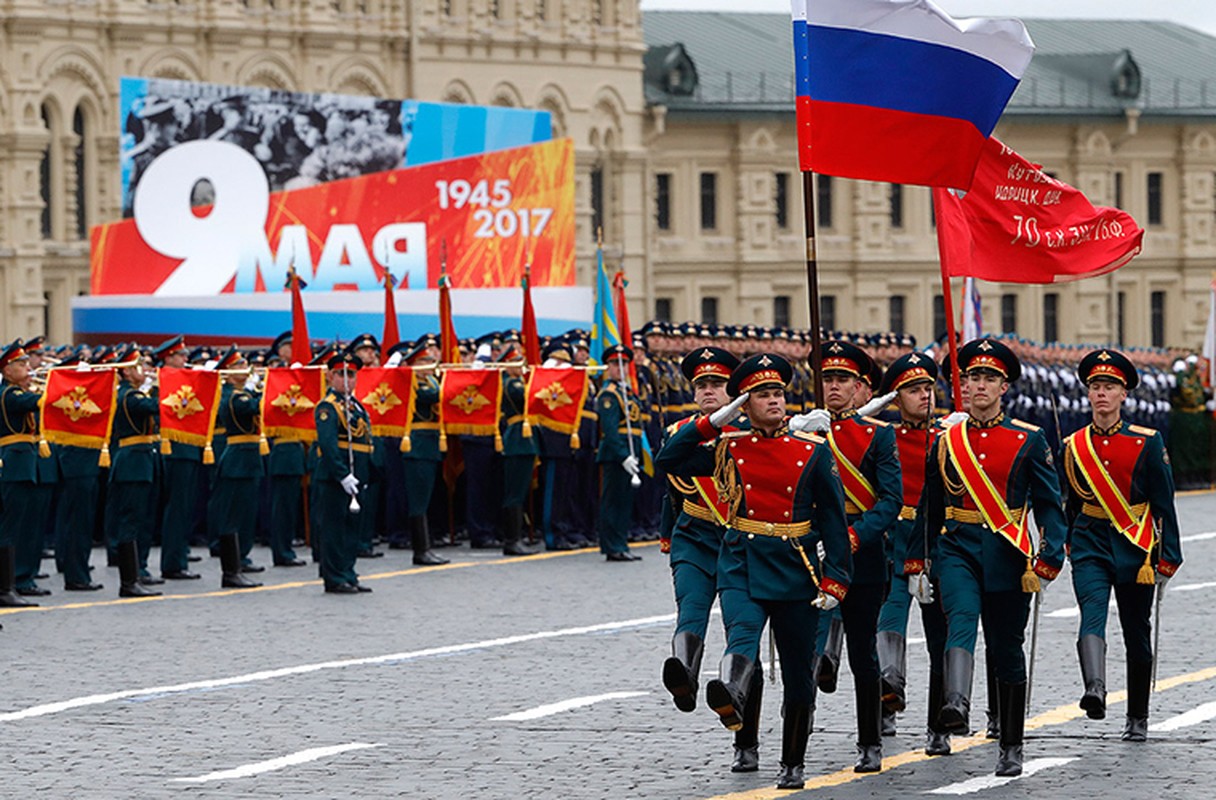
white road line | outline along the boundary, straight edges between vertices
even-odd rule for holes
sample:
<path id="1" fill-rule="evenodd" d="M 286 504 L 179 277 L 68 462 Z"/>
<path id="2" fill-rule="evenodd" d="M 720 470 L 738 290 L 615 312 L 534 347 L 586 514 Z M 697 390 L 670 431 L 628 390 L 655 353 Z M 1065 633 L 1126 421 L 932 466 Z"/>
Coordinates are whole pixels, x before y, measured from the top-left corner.
<path id="1" fill-rule="evenodd" d="M 649 691 L 621 691 L 611 693 L 573 698 L 559 702 L 543 705 L 523 711 L 492 718 L 490 721 L 529 721 L 560 713 L 566 711 L 591 705 L 602 701 L 631 698 L 648 695 Z"/>
<path id="2" fill-rule="evenodd" d="M 1080 610 L 1078 606 L 1072 606 L 1045 613 L 1044 616 L 1048 618 L 1074 618 L 1080 616 Z"/>
<path id="3" fill-rule="evenodd" d="M 1209 702 L 1158 723 L 1150 724 L 1150 732 L 1166 732 L 1175 730 L 1204 722 L 1216 717 L 1216 702 Z"/>
<path id="4" fill-rule="evenodd" d="M 993 775 L 982 776 L 930 790 L 923 792 L 923 794 L 956 795 L 972 794 L 990 788 L 999 787 L 1019 779 L 1027 777 L 1045 769 L 1061 766 L 1077 759 L 1075 756 L 1065 758 L 1048 758 L 1034 759 L 1024 762 L 1022 776 L 1012 777 L 1001 777 Z"/>
<path id="5" fill-rule="evenodd" d="M 1181 537 L 1180 540 L 1183 543 L 1202 541 L 1213 539 L 1216 539 L 1216 531 L 1211 532 L 1205 532 Z"/>
<path id="6" fill-rule="evenodd" d="M 173 782 L 188 783 L 204 783 L 222 780 L 243 778 L 321 759 L 330 756 L 351 751 L 384 746 L 380 743 L 375 744 L 356 742 L 343 745 L 308 749 L 277 758 L 245 765 L 232 769 L 214 772 L 199 776 L 172 779 Z"/>
<path id="7" fill-rule="evenodd" d="M 1205 582 L 1199 583 L 1176 585 L 1171 583 L 1168 587 L 1167 593 L 1183 591 L 1190 591 L 1216 587 L 1216 582 Z"/>
<path id="8" fill-rule="evenodd" d="M 100 705 L 116 701 L 231 686 L 329 670 L 382 664 L 456 654 L 541 640 L 617 631 L 632 628 L 645 627 L 674 621 L 675 613 L 511 636 L 479 641 L 369 657 L 340 660 L 278 668 L 223 678 L 202 680 L 178 684 L 119 691 L 73 698 L 0 714 L 0 723 L 48 715 L 83 707 Z"/>

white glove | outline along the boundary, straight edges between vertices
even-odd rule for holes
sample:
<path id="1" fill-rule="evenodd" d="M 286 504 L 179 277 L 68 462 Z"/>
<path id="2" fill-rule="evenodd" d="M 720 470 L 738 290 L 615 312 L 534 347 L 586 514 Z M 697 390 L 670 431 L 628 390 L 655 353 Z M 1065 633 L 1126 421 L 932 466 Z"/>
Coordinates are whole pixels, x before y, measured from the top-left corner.
<path id="1" fill-rule="evenodd" d="M 297 369 L 302 367 L 304 365 L 300 362 L 296 361 L 291 363 L 290 368 L 293 369 Z"/>
<path id="2" fill-rule="evenodd" d="M 947 429 L 967 419 L 969 415 L 965 412 L 961 411 L 955 411 L 943 418 L 940 423 L 942 427 Z"/>
<path id="3" fill-rule="evenodd" d="M 1159 586 L 1161 590 L 1164 590 L 1169 581 L 1171 576 L 1168 576 L 1160 572 L 1155 572 L 1155 582 L 1157 586 Z"/>
<path id="4" fill-rule="evenodd" d="M 637 476 L 639 473 L 639 462 L 635 455 L 629 455 L 620 463 L 623 469 L 632 476 Z"/>
<path id="5" fill-rule="evenodd" d="M 402 353 L 399 351 L 393 353 L 389 358 L 385 364 L 386 367 L 391 368 L 398 367 L 402 360 Z"/>
<path id="6" fill-rule="evenodd" d="M 720 429 L 735 418 L 738 414 L 740 408 L 747 400 L 750 394 L 745 392 L 730 403 L 714 412 L 709 417 L 709 422 L 715 429 Z"/>
<path id="7" fill-rule="evenodd" d="M 857 416 L 871 416 L 883 410 L 895 399 L 897 392 L 891 392 L 880 397 L 876 397 L 858 409 L 857 408 Z"/>
<path id="8" fill-rule="evenodd" d="M 810 604 L 824 612 L 830 612 L 838 606 L 840 601 L 834 596 L 821 591 L 816 598 Z"/>
<path id="9" fill-rule="evenodd" d="M 359 482 L 354 474 L 349 474 L 342 478 L 340 482 L 343 489 L 347 494 L 353 497 L 359 493 Z"/>
<path id="10" fill-rule="evenodd" d="M 244 385 L 245 392 L 256 392 L 259 385 L 259 375 L 255 372 L 251 372 Z"/>
<path id="11" fill-rule="evenodd" d="M 140 393 L 148 393 L 155 384 L 155 379 L 151 376 L 147 376 L 144 380 L 139 389 Z"/>
<path id="12" fill-rule="evenodd" d="M 908 588 L 909 594 L 917 600 L 922 605 L 929 605 L 933 603 L 934 599 L 934 595 L 931 581 L 928 575 L 921 573 L 908 576 Z"/>
<path id="13" fill-rule="evenodd" d="M 77 371 L 86 372 L 91 371 L 90 365 L 86 362 L 82 362 L 76 366 L 75 370 Z"/>
<path id="14" fill-rule="evenodd" d="M 806 413 L 794 416 L 790 419 L 789 426 L 790 430 L 802 432 L 826 432 L 830 429 L 831 413 L 824 409 L 815 409 Z"/>
<path id="15" fill-rule="evenodd" d="M 218 365 L 218 360 L 212 359 L 207 361 L 206 361 L 203 368 L 207 370 L 214 370 Z"/>

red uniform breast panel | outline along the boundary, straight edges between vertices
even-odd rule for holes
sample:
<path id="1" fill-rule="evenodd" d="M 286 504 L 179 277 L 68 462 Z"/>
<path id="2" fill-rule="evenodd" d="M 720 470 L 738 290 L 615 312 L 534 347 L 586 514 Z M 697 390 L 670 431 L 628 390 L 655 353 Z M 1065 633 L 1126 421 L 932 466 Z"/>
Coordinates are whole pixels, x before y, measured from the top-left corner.
<path id="1" fill-rule="evenodd" d="M 752 435 L 731 439 L 728 448 L 738 470 L 743 490 L 743 500 L 738 514 L 759 522 L 790 523 L 798 520 L 793 515 L 794 497 L 805 466 L 809 463 L 816 447 L 815 443 L 789 435 L 772 438 Z"/>

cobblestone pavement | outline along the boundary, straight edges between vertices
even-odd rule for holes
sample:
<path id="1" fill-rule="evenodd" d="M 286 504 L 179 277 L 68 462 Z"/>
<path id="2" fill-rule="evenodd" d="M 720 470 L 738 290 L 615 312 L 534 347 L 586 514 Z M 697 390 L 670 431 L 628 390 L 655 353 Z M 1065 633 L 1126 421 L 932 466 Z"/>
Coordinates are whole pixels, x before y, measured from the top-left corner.
<path id="1" fill-rule="evenodd" d="M 742 776 L 728 772 L 731 738 L 702 703 L 692 715 L 676 712 L 657 678 L 672 628 L 673 601 L 666 560 L 655 547 L 641 547 L 642 563 L 610 564 L 593 551 L 515 559 L 458 549 L 449 567 L 416 569 L 401 551 L 358 564 L 373 595 L 325 596 L 312 568 L 267 570 L 262 591 L 219 591 L 218 562 L 202 562 L 203 581 L 170 583 L 162 600 L 118 601 L 116 570 L 98 566 L 95 575 L 107 588 L 96 595 L 66 594 L 57 576 L 45 583 L 56 590 L 37 611 L 0 611 L 4 676 L 0 707 L 0 797 L 629 798 L 903 797 L 942 789 L 988 799 L 1032 796 L 1209 798 L 1216 768 L 1204 757 L 1216 733 L 1216 642 L 1207 626 L 1216 592 L 1216 495 L 1180 497 L 1186 563 L 1164 599 L 1159 693 L 1153 699 L 1150 742 L 1139 746 L 1121 743 L 1123 669 L 1118 625 L 1109 629 L 1111 708 L 1106 721 L 1087 721 L 1075 705 L 1081 690 L 1074 644 L 1078 618 L 1067 574 L 1046 592 L 1026 748 L 1027 775 L 1003 785 L 991 785 L 995 744 L 956 737 L 953 757 L 928 759 L 921 754 L 926 662 L 915 612 L 909 634 L 910 701 L 897 737 L 885 740 L 886 772 L 854 776 L 852 688 L 846 669 L 837 694 L 821 697 L 807 762 L 808 788 L 803 794 L 772 789 L 780 751 L 780 686 L 769 685 L 761 724 L 761 772 Z M 717 621 L 707 646 L 706 680 L 723 645 Z M 972 719 L 982 719 L 984 686 L 978 679 Z M 539 709 L 526 719 L 498 719 L 563 702 L 565 710 Z"/>

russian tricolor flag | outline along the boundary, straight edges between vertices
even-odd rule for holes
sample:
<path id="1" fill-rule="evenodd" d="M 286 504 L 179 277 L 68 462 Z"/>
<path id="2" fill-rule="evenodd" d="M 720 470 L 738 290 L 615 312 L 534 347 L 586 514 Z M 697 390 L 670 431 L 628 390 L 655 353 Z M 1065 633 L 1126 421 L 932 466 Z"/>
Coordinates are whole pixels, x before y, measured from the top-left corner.
<path id="1" fill-rule="evenodd" d="M 954 20 L 929 0 L 792 0 L 800 165 L 803 170 L 850 178 L 968 189 L 981 151 L 1031 59 L 1034 46 L 1023 24 L 1016 20 L 977 19 Z"/>

